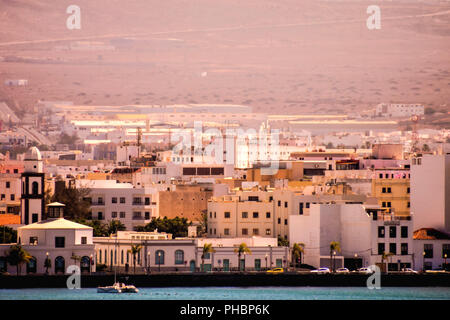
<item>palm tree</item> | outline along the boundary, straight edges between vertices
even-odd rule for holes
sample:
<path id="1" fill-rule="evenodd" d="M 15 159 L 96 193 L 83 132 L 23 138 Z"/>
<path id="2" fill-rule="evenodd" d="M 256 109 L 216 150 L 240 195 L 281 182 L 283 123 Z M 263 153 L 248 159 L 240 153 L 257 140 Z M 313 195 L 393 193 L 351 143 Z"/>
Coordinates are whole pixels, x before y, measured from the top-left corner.
<path id="1" fill-rule="evenodd" d="M 385 265 L 385 261 L 387 261 L 389 257 L 394 255 L 393 253 L 389 252 L 383 252 L 383 253 L 381 257 L 381 261 L 383 268 L 387 267 Z M 388 268 L 385 268 L 386 272 L 388 271 Z"/>
<path id="2" fill-rule="evenodd" d="M 247 247 L 246 243 L 241 243 L 238 248 L 234 249 L 234 252 L 237 253 L 238 253 L 238 262 L 239 272 L 241 269 L 241 255 L 244 254 L 251 254 L 251 250 Z M 244 272 L 245 270 L 245 264 L 244 266 Z"/>
<path id="3" fill-rule="evenodd" d="M 341 252 L 340 243 L 336 241 L 332 241 L 330 244 L 330 262 L 331 266 L 330 266 L 333 272 L 335 271 L 333 267 L 333 256 L 334 256 L 336 251 L 339 252 Z"/>
<path id="4" fill-rule="evenodd" d="M 300 257 L 300 264 L 302 263 L 301 259 L 304 252 L 305 243 L 294 243 L 292 249 L 292 256 L 294 263 L 294 270 L 298 264 L 298 260 Z"/>
<path id="5" fill-rule="evenodd" d="M 130 248 L 127 252 L 132 254 L 133 258 L 134 274 L 136 273 L 136 256 L 140 251 L 142 249 L 142 245 L 138 244 L 134 245 L 131 245 L 131 250 Z"/>
<path id="6" fill-rule="evenodd" d="M 7 256 L 7 259 L 10 265 L 15 265 L 17 269 L 17 277 L 20 273 L 21 265 L 24 263 L 28 263 L 31 259 L 32 257 L 26 250 L 21 247 L 21 245 L 15 245 L 11 246 Z"/>
<path id="7" fill-rule="evenodd" d="M 210 254 L 208 253 L 212 253 L 216 252 L 213 248 L 211 243 L 205 243 L 203 247 L 201 259 L 202 259 L 202 263 L 201 270 L 204 271 L 204 262 L 206 255 Z"/>

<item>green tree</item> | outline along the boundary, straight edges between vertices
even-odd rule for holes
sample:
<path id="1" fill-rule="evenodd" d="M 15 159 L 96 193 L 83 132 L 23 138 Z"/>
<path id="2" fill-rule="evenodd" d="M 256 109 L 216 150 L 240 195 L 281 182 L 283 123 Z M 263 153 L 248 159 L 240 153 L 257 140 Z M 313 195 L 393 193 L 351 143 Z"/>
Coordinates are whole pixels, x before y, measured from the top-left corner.
<path id="1" fill-rule="evenodd" d="M 105 228 L 107 231 L 107 235 L 115 234 L 118 231 L 125 231 L 126 229 L 126 227 L 121 221 L 117 220 L 111 220 L 105 227 Z"/>
<path id="2" fill-rule="evenodd" d="M 292 249 L 292 256 L 294 263 L 294 269 L 297 265 L 298 267 L 298 260 L 300 260 L 300 264 L 302 263 L 301 259 L 304 252 L 305 244 L 303 243 L 294 243 Z"/>
<path id="3" fill-rule="evenodd" d="M 142 245 L 138 244 L 134 245 L 131 245 L 131 250 L 130 248 L 127 252 L 132 254 L 133 258 L 134 275 L 136 272 L 136 256 L 140 251 L 142 249 Z"/>
<path id="4" fill-rule="evenodd" d="M 78 219 L 73 219 L 73 221 L 93 228 L 93 236 L 96 237 L 106 237 L 110 235 L 107 225 L 98 220 L 87 220 L 80 218 L 76 218 Z"/>
<path id="5" fill-rule="evenodd" d="M 176 217 L 172 219 L 168 219 L 167 217 L 162 218 L 158 218 L 154 219 L 149 223 L 139 230 L 150 232 L 157 230 L 160 232 L 164 232 L 172 234 L 173 238 L 182 237 L 187 237 L 188 227 L 192 224 L 185 218 Z"/>
<path id="6" fill-rule="evenodd" d="M 234 252 L 238 254 L 238 262 L 239 272 L 241 269 L 241 255 L 244 254 L 250 254 L 252 253 L 250 249 L 250 248 L 247 247 L 246 243 L 241 243 L 238 248 L 234 249 Z M 244 267 L 244 272 L 245 270 L 245 265 Z"/>
<path id="7" fill-rule="evenodd" d="M 204 262 L 206 255 L 216 252 L 213 248 L 211 243 L 205 243 L 202 250 L 202 257 L 201 255 L 202 263 L 201 269 L 204 273 Z"/>
<path id="8" fill-rule="evenodd" d="M 383 252 L 383 254 L 381 256 L 381 263 L 386 272 L 388 271 L 388 269 L 386 265 L 385 261 L 387 262 L 389 257 L 394 255 L 393 253 L 389 252 Z"/>
<path id="9" fill-rule="evenodd" d="M 21 272 L 21 265 L 25 263 L 28 263 L 32 257 L 25 249 L 23 249 L 21 245 L 14 245 L 10 247 L 10 249 L 7 254 L 7 260 L 10 265 L 16 266 L 17 270 L 17 274 L 18 276 Z"/>
<path id="10" fill-rule="evenodd" d="M 289 242 L 288 240 L 283 238 L 280 236 L 279 235 L 277 239 L 278 241 L 278 246 L 290 247 L 289 246 Z"/>
<path id="11" fill-rule="evenodd" d="M 202 210 L 201 215 L 198 219 L 199 225 L 197 229 L 197 232 L 198 236 L 202 236 L 206 234 L 207 234 L 207 225 L 208 219 L 207 210 Z"/>
<path id="12" fill-rule="evenodd" d="M 330 269 L 334 272 L 335 272 L 334 267 L 333 260 L 333 256 L 335 256 L 335 252 L 341 252 L 340 243 L 336 241 L 332 241 L 330 244 L 330 265 L 331 263 Z"/>
<path id="13" fill-rule="evenodd" d="M 53 196 L 51 200 L 53 202 L 59 202 L 65 204 L 64 215 L 67 219 L 71 220 L 80 218 L 85 219 L 89 218 L 90 214 L 90 208 L 91 204 L 87 197 L 90 193 L 90 188 L 81 188 L 69 187 L 58 191 Z"/>
<path id="14" fill-rule="evenodd" d="M 0 243 L 16 243 L 17 241 L 17 231 L 13 229 L 6 226 L 0 226 Z"/>

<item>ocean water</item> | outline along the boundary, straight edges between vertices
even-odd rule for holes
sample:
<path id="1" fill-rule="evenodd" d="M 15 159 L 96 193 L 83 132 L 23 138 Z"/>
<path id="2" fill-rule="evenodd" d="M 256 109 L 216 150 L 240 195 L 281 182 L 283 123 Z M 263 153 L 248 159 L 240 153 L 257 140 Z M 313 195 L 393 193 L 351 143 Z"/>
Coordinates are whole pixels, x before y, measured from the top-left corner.
<path id="1" fill-rule="evenodd" d="M 140 292 L 136 294 L 131 293 L 115 294 L 97 293 L 96 288 L 75 289 L 71 290 L 58 288 L 52 289 L 0 289 L 0 300 L 450 300 L 450 288 L 436 287 L 419 287 L 415 288 L 389 287 L 371 290 L 365 287 L 254 287 L 250 288 L 228 287 L 171 287 L 169 288 L 139 288 Z"/>

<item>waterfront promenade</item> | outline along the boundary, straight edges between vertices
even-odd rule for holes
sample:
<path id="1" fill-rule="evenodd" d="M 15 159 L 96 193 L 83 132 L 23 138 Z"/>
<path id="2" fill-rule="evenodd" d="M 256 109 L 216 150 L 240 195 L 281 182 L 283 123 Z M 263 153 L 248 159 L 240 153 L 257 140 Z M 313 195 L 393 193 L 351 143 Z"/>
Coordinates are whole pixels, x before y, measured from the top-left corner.
<path id="1" fill-rule="evenodd" d="M 322 275 L 312 274 L 297 274 L 293 273 L 275 274 L 253 273 L 155 273 L 148 275 L 121 274 L 117 276 L 118 281 L 134 284 L 138 287 L 264 287 L 268 286 L 295 287 L 309 286 L 314 287 L 365 287 L 369 276 L 364 274 L 326 274 Z M 381 287 L 450 287 L 450 273 L 424 274 L 411 274 L 392 273 L 381 275 Z M 26 275 L 22 276 L 4 275 L 0 277 L 0 289 L 27 288 L 67 288 L 66 283 L 69 275 Z M 114 280 L 114 275 L 107 274 L 83 275 L 81 277 L 81 288 L 90 288 L 112 284 Z"/>

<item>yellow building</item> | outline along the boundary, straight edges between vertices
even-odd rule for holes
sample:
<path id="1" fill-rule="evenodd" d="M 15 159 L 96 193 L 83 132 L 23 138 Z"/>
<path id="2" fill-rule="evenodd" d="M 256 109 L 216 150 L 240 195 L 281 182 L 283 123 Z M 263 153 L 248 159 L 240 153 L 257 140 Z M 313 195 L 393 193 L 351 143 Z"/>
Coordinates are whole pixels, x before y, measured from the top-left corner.
<path id="1" fill-rule="evenodd" d="M 378 177 L 372 180 L 372 196 L 378 199 L 378 203 L 381 207 L 389 209 L 397 216 L 410 216 L 410 179 L 405 177 L 398 178 L 392 178 L 392 174 L 388 178 L 380 178 Z"/>

